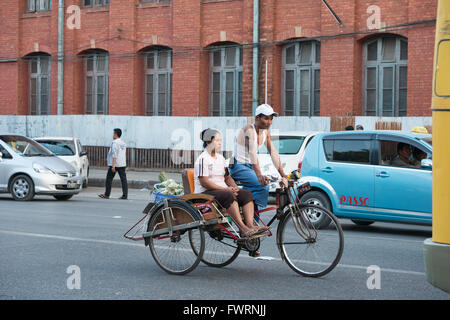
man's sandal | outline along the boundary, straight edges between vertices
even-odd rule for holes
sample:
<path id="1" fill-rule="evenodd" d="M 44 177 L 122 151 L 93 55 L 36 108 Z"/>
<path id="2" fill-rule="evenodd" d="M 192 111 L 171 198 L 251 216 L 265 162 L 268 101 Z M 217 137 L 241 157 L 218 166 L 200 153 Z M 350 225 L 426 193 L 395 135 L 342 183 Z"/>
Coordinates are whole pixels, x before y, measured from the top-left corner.
<path id="1" fill-rule="evenodd" d="M 103 195 L 105 194 L 102 194 L 98 195 L 99 197 L 105 199 L 109 199 L 109 196 Z"/>

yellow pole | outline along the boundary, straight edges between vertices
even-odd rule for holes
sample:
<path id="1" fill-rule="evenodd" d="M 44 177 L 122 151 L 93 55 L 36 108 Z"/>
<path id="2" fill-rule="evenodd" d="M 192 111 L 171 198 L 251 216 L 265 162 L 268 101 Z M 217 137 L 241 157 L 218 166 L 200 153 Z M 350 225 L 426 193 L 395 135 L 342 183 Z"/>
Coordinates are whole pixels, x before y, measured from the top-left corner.
<path id="1" fill-rule="evenodd" d="M 445 291 L 450 292 L 450 180 L 450 132 L 449 128 L 450 120 L 450 0 L 439 0 L 437 13 L 435 47 L 434 52 L 434 69 L 432 103 L 432 124 L 433 146 L 433 188 L 432 193 L 433 199 L 432 238 L 424 241 L 424 251 L 427 280 L 433 285 Z"/>

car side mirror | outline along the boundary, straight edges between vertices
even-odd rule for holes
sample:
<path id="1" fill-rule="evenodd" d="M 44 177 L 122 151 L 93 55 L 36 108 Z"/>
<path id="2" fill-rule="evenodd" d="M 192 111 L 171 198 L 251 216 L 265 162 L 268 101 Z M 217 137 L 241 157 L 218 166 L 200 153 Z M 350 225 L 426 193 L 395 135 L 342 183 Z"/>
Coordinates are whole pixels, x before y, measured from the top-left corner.
<path id="1" fill-rule="evenodd" d="M 81 151 L 79 155 L 82 156 L 88 155 L 87 154 L 87 152 L 83 150 L 84 151 Z"/>
<path id="2" fill-rule="evenodd" d="M 431 171 L 432 167 L 432 160 L 430 159 L 422 159 L 421 162 L 421 168 L 426 169 L 430 169 Z"/>

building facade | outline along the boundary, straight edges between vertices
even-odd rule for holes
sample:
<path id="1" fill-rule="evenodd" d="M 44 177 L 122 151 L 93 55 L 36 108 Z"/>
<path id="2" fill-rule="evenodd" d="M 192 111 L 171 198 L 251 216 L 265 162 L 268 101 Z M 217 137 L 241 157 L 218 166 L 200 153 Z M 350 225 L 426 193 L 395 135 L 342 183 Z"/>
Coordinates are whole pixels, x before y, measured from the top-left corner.
<path id="1" fill-rule="evenodd" d="M 264 102 L 267 82 L 267 101 L 283 116 L 376 116 L 385 117 L 430 116 L 436 7 L 437 0 L 301 0 L 260 0 L 256 11 L 252 0 L 64 0 L 64 65 L 63 114 L 90 114 L 156 116 L 250 116 L 253 104 Z M 58 0 L 2 0 L 0 15 L 0 115 L 54 115 L 58 113 Z M 253 55 L 255 46 L 258 50 L 258 95 L 254 97 L 253 78 Z M 258 41 L 254 41 L 254 17 L 259 19 Z"/>

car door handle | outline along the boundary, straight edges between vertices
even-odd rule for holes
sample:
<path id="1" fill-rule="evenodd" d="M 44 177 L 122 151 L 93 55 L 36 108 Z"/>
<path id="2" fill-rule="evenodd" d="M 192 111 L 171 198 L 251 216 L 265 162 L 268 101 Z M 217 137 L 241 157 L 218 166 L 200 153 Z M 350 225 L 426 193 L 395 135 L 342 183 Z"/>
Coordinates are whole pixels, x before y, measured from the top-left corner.
<path id="1" fill-rule="evenodd" d="M 330 167 L 326 167 L 322 169 L 323 172 L 330 173 L 334 172 L 334 170 Z"/>
<path id="2" fill-rule="evenodd" d="M 384 171 L 380 172 L 375 175 L 378 177 L 390 177 L 389 173 L 388 173 Z"/>

